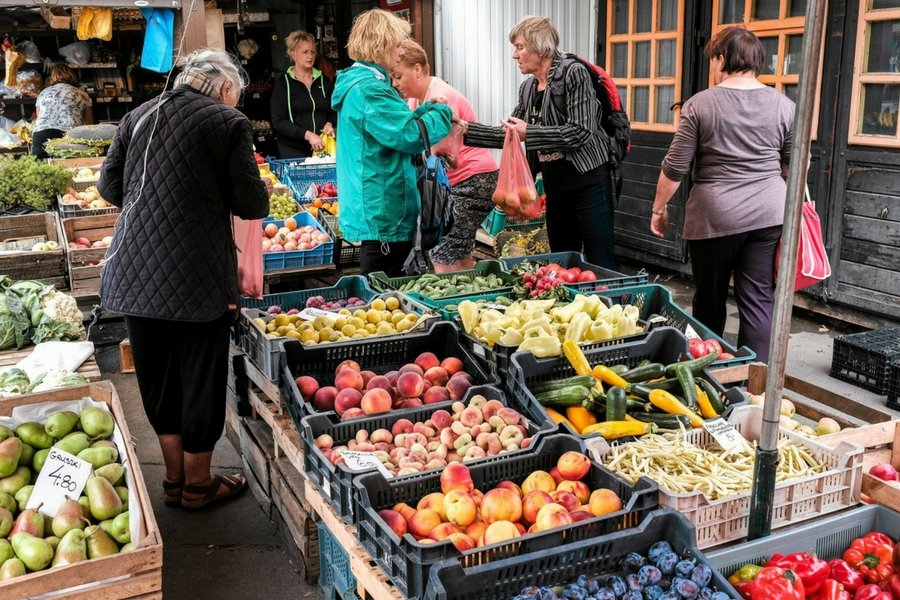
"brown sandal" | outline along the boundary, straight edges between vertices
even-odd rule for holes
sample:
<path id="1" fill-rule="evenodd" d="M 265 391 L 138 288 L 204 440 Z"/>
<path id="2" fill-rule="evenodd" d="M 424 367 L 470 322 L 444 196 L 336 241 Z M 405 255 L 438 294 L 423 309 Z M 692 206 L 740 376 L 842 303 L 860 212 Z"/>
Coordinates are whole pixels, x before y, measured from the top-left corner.
<path id="1" fill-rule="evenodd" d="M 173 481 L 166 478 L 162 481 L 162 485 L 164 492 L 164 504 L 171 507 L 180 506 L 182 498 L 182 493 L 184 485 L 184 479 Z"/>
<path id="2" fill-rule="evenodd" d="M 232 475 L 213 475 L 210 483 L 203 485 L 186 485 L 182 488 L 184 493 L 193 494 L 202 494 L 201 498 L 190 500 L 182 496 L 180 503 L 183 508 L 194 510 L 202 508 L 211 503 L 231 498 L 243 492 L 248 486 L 246 479 L 240 474 Z M 223 485 L 227 488 L 227 493 L 218 495 L 219 489 Z"/>

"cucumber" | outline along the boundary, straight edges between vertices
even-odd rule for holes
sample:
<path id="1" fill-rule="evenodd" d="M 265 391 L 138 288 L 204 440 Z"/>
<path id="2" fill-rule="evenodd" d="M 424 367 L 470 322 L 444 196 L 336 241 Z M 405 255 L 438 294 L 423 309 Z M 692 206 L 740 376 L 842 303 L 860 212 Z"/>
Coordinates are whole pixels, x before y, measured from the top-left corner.
<path id="1" fill-rule="evenodd" d="M 718 356 L 718 352 L 711 352 L 705 356 L 694 359 L 672 363 L 666 366 L 666 374 L 669 376 L 675 376 L 674 368 L 678 365 L 685 365 L 692 373 L 708 367 L 714 363 Z"/>
<path id="2" fill-rule="evenodd" d="M 648 363 L 648 364 L 634 368 L 619 374 L 622 378 L 629 382 L 642 382 L 665 377 L 666 371 L 665 366 L 660 363 Z"/>
<path id="3" fill-rule="evenodd" d="M 574 385 L 578 385 L 586 387 L 592 387 L 595 381 L 591 375 L 579 375 L 567 378 L 541 382 L 534 385 L 530 390 L 536 395 L 555 390 L 560 389 Z"/>
<path id="4" fill-rule="evenodd" d="M 695 412 L 699 412 L 699 405 L 695 385 L 695 379 L 692 372 L 684 363 L 676 364 L 674 370 L 680 385 L 683 399 L 686 406 Z"/>
<path id="5" fill-rule="evenodd" d="M 579 385 L 572 385 L 558 389 L 549 391 L 535 397 L 542 406 L 551 407 L 563 407 L 582 406 L 583 402 L 591 398 L 589 388 Z"/>
<path id="6" fill-rule="evenodd" d="M 626 394 L 624 389 L 618 386 L 611 386 L 607 392 L 606 397 L 606 421 L 619 421 L 624 420 L 626 412 L 627 402 Z"/>
<path id="7" fill-rule="evenodd" d="M 661 429 L 679 430 L 683 427 L 688 430 L 692 427 L 691 422 L 689 417 L 685 415 L 676 415 L 665 413 L 648 413 L 634 413 L 633 417 L 643 422 L 655 423 Z"/>
<path id="8" fill-rule="evenodd" d="M 701 377 L 694 379 L 704 393 L 706 393 L 713 408 L 718 415 L 722 415 L 726 408 L 726 406 L 722 397 L 711 382 Z"/>

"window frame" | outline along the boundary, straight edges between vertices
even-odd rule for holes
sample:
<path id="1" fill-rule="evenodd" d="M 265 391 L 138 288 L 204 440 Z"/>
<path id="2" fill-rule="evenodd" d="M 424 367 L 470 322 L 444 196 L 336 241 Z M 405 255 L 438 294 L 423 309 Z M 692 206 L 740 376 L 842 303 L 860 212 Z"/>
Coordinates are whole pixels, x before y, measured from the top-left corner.
<path id="1" fill-rule="evenodd" d="M 674 103 L 680 102 L 682 92 L 684 33 L 684 2 L 676 1 L 677 10 L 675 30 L 658 31 L 659 7 L 661 0 L 651 0 L 651 28 L 649 32 L 635 33 L 636 8 L 637 0 L 628 0 L 628 33 L 615 33 L 615 0 L 610 0 L 607 4 L 606 69 L 615 81 L 616 86 L 627 90 L 624 109 L 628 115 L 633 130 L 650 132 L 674 134 L 677 130 L 680 113 L 677 105 L 673 112 L 673 120 L 672 124 L 656 122 L 656 110 L 657 88 L 661 87 L 674 86 Z M 659 64 L 658 51 L 658 42 L 675 40 L 674 76 L 668 77 L 657 77 L 656 72 Z M 640 78 L 632 77 L 635 54 L 635 44 L 641 42 L 650 42 L 649 76 Z M 632 108 L 634 99 L 634 87 L 647 87 L 649 91 L 648 100 L 648 121 L 635 121 Z M 627 77 L 618 77 L 614 74 L 613 61 L 613 45 L 627 43 Z"/>
<path id="2" fill-rule="evenodd" d="M 871 23 L 883 21 L 900 20 L 900 8 L 876 9 L 868 9 L 868 0 L 860 0 L 859 5 L 856 45 L 854 56 L 853 75 L 851 94 L 848 144 L 893 148 L 900 148 L 900 124 L 893 137 L 877 134 L 866 134 L 860 133 L 863 116 L 861 112 L 862 104 L 862 92 L 864 84 L 893 84 L 900 85 L 900 73 L 863 73 L 863 66 L 868 44 L 868 28 Z"/>

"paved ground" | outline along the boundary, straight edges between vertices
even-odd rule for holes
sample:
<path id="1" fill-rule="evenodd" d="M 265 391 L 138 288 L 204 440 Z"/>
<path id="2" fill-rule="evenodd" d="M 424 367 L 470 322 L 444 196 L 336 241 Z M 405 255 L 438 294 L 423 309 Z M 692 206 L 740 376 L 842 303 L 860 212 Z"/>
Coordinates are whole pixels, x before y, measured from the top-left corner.
<path id="1" fill-rule="evenodd" d="M 310 598 L 320 596 L 316 587 L 305 584 L 299 554 L 283 532 L 265 517 L 249 492 L 228 504 L 208 510 L 192 513 L 163 506 L 160 482 L 164 475 L 161 456 L 153 433 L 143 413 L 134 375 L 119 375 L 117 347 L 98 348 L 98 359 L 105 378 L 113 381 L 124 404 L 127 418 L 152 498 L 164 542 L 164 595 L 167 600 L 216 598 L 220 600 L 245 600 L 255 598 Z M 801 313 L 794 318 L 791 331 L 788 373 L 869 405 L 884 408 L 884 398 L 830 377 L 832 337 L 853 330 L 845 327 L 835 330 L 835 323 Z M 223 436 L 215 452 L 214 467 L 224 472 L 240 470 L 241 459 Z M 654 274 L 652 278 L 673 288 L 678 305 L 689 308 L 692 289 L 690 283 L 671 276 Z M 725 337 L 734 342 L 737 331 L 737 310 L 731 305 Z"/>

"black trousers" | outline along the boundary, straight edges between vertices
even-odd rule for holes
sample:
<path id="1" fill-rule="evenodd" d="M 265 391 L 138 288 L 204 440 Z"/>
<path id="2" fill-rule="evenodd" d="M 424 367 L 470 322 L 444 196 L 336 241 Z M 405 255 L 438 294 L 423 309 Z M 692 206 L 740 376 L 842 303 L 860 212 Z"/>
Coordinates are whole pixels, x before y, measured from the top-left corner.
<path id="1" fill-rule="evenodd" d="M 32 154 L 37 158 L 45 159 L 50 158 L 44 149 L 44 145 L 48 140 L 64 137 L 65 133 L 64 131 L 57 129 L 46 129 L 34 133 L 32 137 Z"/>
<path id="2" fill-rule="evenodd" d="M 360 275 L 367 275 L 372 272 L 383 271 L 390 277 L 403 276 L 403 266 L 412 249 L 412 242 L 394 242 L 362 241 L 360 251 Z"/>
<path id="3" fill-rule="evenodd" d="M 145 412 L 157 435 L 181 435 L 183 451 L 190 453 L 211 452 L 224 428 L 229 333 L 233 313 L 229 312 L 212 322 L 182 322 L 142 317 L 126 316 L 125 321 L 131 345 L 136 374 Z"/>
<path id="4" fill-rule="evenodd" d="M 688 244 L 696 288 L 693 300 L 693 316 L 720 336 L 724 333 L 730 279 L 734 277 L 734 292 L 740 319 L 738 347 L 745 345 L 756 352 L 758 361 L 768 362 L 774 303 L 775 282 L 774 278 L 775 254 L 781 238 L 782 225 L 737 234 L 702 240 L 689 240 Z"/>

